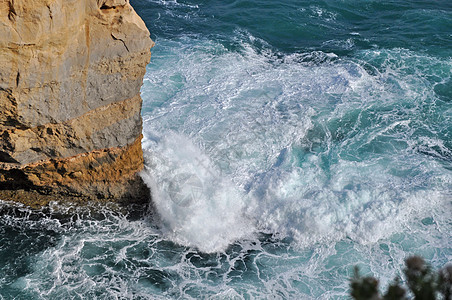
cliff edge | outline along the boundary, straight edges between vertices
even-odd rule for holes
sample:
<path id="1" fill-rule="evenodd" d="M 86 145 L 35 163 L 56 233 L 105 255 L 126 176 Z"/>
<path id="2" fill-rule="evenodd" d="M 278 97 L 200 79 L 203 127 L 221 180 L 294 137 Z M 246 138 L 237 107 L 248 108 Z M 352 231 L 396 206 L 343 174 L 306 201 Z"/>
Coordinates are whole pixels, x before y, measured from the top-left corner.
<path id="1" fill-rule="evenodd" d="M 78 201 L 93 200 L 120 201 L 141 201 L 147 190 L 138 174 L 144 165 L 141 144 L 141 103 L 140 90 L 146 66 L 150 59 L 150 49 L 153 45 L 145 24 L 135 12 L 127 0 L 0 0 L 0 199 L 18 201 L 33 206 L 42 206 L 53 200 L 74 199 Z"/>

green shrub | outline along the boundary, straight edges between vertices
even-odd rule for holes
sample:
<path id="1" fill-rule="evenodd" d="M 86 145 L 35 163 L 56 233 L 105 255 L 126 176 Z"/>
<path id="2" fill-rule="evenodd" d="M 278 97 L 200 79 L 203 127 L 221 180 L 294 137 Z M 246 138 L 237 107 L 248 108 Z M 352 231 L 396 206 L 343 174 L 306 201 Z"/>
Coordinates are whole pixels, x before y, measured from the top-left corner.
<path id="1" fill-rule="evenodd" d="M 372 276 L 362 277 L 360 276 L 358 267 L 355 267 L 354 274 L 350 284 L 352 298 L 358 300 L 392 300 L 407 299 L 412 298 L 416 300 L 435 300 L 437 299 L 452 300 L 452 265 L 447 266 L 437 272 L 432 271 L 431 267 L 419 256 L 411 256 L 405 260 L 405 265 L 404 274 L 408 291 L 401 283 L 400 278 L 395 278 L 388 288 L 385 294 L 381 296 L 378 289 L 378 280 Z M 407 298 L 407 294 L 411 297 Z"/>

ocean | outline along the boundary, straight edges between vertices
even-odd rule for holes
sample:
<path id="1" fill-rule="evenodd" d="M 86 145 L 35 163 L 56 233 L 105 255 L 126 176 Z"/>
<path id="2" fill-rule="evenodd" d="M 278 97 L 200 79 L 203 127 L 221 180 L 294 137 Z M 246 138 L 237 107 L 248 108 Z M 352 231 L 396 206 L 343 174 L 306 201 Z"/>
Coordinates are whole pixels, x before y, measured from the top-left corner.
<path id="1" fill-rule="evenodd" d="M 424 1 L 380 0 L 264 0 L 130 0 L 133 6 L 146 23 L 156 44 L 141 88 L 145 165 L 142 176 L 152 192 L 152 206 L 144 216 L 125 214 L 108 207 L 49 207 L 38 212 L 0 202 L 0 299 L 347 299 L 353 266 L 359 266 L 361 273 L 379 277 L 382 290 L 403 270 L 405 257 L 414 254 L 422 255 L 434 269 L 452 261 L 452 4 L 449 0 Z"/>

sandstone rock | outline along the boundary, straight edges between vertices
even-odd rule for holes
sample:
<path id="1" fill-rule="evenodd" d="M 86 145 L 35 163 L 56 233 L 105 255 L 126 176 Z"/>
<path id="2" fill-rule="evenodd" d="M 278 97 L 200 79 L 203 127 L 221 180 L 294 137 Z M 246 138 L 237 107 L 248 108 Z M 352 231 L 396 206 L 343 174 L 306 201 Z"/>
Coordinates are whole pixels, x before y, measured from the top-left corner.
<path id="1" fill-rule="evenodd" d="M 29 205 L 39 195 L 67 196 L 91 199 L 128 200 L 141 197 L 137 191 L 144 191 L 137 172 L 141 170 L 143 163 L 141 147 L 141 99 L 139 94 L 146 65 L 150 59 L 150 49 L 153 45 L 146 26 L 126 0 L 0 0 L 0 199 L 20 201 L 19 195 L 29 194 Z"/>

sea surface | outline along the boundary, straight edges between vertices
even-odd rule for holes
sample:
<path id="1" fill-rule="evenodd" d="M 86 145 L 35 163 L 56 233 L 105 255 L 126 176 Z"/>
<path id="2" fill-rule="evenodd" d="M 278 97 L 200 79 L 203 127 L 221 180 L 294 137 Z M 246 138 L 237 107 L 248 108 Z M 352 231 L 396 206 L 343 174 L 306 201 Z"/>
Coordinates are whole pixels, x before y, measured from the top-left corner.
<path id="1" fill-rule="evenodd" d="M 347 299 L 353 266 L 358 265 L 362 273 L 378 276 L 384 289 L 394 277 L 402 274 L 404 259 L 411 254 L 420 254 L 436 269 L 452 260 L 452 2 L 448 0 L 425 1 L 419 0 L 296 0 L 130 0 L 146 23 L 155 42 L 142 89 L 143 143 L 146 165 L 142 175 L 152 192 L 152 206 L 145 216 L 131 216 L 106 207 L 83 208 L 51 207 L 41 211 L 15 208 L 4 202 L 0 203 L 0 299 Z"/>

